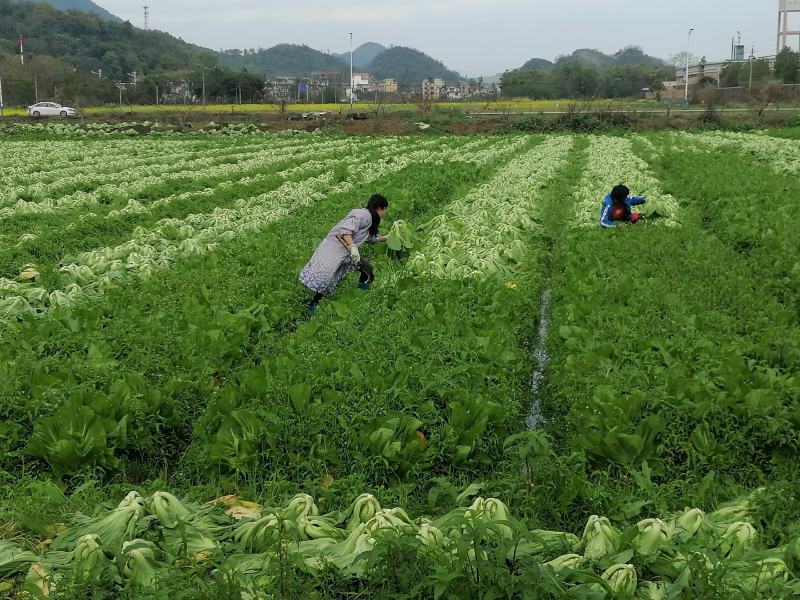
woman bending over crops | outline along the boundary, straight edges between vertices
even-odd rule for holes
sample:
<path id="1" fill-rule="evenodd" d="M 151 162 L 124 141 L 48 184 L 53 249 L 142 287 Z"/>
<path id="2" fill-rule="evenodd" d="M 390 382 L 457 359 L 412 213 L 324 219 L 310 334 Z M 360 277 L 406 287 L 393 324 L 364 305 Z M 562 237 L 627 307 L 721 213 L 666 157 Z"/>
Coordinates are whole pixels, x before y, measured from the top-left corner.
<path id="1" fill-rule="evenodd" d="M 637 223 L 642 217 L 639 213 L 633 212 L 632 207 L 646 203 L 646 198 L 642 196 L 630 196 L 630 189 L 624 185 L 617 185 L 612 190 L 610 194 L 606 196 L 601 205 L 600 222 L 601 226 L 606 228 L 615 227 L 617 222 Z"/>
<path id="2" fill-rule="evenodd" d="M 388 202 L 385 197 L 377 194 L 369 198 L 366 208 L 354 209 L 327 234 L 299 275 L 300 281 L 315 294 L 308 307 L 309 313 L 314 314 L 321 299 L 332 292 L 341 280 L 350 272 L 360 271 L 359 287 L 367 291 L 374 278 L 372 266 L 359 254 L 359 246 L 365 242 L 370 243 L 385 242 L 387 238 L 378 234 L 380 222 L 388 210 Z"/>

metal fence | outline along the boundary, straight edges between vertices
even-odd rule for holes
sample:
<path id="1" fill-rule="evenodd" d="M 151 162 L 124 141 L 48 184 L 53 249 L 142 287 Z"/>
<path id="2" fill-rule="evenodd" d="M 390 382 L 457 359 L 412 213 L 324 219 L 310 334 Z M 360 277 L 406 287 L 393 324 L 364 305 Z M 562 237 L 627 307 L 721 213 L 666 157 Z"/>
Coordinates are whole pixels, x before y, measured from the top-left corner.
<path id="1" fill-rule="evenodd" d="M 763 103 L 766 97 L 769 96 L 769 101 L 785 102 L 800 101 L 800 84 L 784 84 L 780 86 L 770 85 L 768 93 L 764 83 L 757 83 L 752 86 L 726 87 L 703 86 L 705 87 L 690 86 L 689 92 L 692 102 L 699 103 L 719 102 L 724 103 L 733 103 L 738 102 L 747 103 L 754 102 Z M 653 99 L 668 103 L 683 103 L 685 90 L 681 88 L 648 93 L 648 99 Z"/>
<path id="2" fill-rule="evenodd" d="M 768 94 L 763 84 L 759 85 L 736 87 L 717 88 L 715 91 L 715 97 L 717 101 L 724 102 L 747 102 L 754 101 L 763 102 L 765 98 L 769 95 L 771 100 L 778 101 L 795 101 L 800 100 L 800 85 L 796 84 L 785 84 L 776 89 L 777 86 L 772 86 Z"/>

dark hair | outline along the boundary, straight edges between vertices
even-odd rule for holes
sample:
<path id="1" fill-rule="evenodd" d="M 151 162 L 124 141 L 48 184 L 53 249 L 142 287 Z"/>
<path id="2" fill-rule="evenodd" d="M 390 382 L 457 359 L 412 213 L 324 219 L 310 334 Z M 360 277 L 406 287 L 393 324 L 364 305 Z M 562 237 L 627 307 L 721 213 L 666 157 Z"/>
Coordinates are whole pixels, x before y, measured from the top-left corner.
<path id="1" fill-rule="evenodd" d="M 369 230 L 370 235 L 374 236 L 378 235 L 381 219 L 377 212 L 378 209 L 388 208 L 388 201 L 384 196 L 377 194 L 373 194 L 368 201 L 366 207 L 370 212 L 372 217 L 372 223 Z"/>
<path id="2" fill-rule="evenodd" d="M 621 203 L 625 202 L 630 194 L 630 189 L 624 185 L 621 184 L 614 187 L 611 192 L 611 197 L 614 202 Z"/>

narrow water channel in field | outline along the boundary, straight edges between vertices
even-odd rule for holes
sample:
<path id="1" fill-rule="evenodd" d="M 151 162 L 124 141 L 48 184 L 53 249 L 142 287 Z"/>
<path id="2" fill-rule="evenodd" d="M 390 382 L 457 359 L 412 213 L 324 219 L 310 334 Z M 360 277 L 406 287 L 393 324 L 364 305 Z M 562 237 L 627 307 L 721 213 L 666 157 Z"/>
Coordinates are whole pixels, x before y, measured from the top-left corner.
<path id="1" fill-rule="evenodd" d="M 533 352 L 533 356 L 535 360 L 535 367 L 530 379 L 531 399 L 529 411 L 526 421 L 528 428 L 532 430 L 537 428 L 545 420 L 541 410 L 541 399 L 540 395 L 549 356 L 547 352 L 546 344 L 550 323 L 550 313 L 551 291 L 550 283 L 546 282 L 541 298 L 537 340 Z"/>

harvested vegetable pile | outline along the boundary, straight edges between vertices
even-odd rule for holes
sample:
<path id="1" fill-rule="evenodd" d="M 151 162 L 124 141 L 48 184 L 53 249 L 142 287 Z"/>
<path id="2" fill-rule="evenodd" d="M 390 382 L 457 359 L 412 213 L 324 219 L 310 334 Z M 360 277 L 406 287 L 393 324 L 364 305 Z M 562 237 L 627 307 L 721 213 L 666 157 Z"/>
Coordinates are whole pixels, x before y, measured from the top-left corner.
<path id="1" fill-rule="evenodd" d="M 800 539 L 783 548 L 758 549 L 758 532 L 748 520 L 748 502 L 725 506 L 707 516 L 700 509 L 688 509 L 665 519 L 647 518 L 624 530 L 616 529 L 606 517 L 590 516 L 581 537 L 565 532 L 525 529 L 499 499 L 476 497 L 471 504 L 434 519 L 413 519 L 401 508 L 382 508 L 374 496 L 362 493 L 346 511 L 321 514 L 312 496 L 300 494 L 280 508 L 263 507 L 229 495 L 201 506 L 183 502 L 167 492 L 157 492 L 145 499 L 135 491 L 128 494 L 117 507 L 94 516 L 76 515 L 47 550 L 39 553 L 23 550 L 9 542 L 0 542 L 0 573 L 34 584 L 45 596 L 55 592 L 64 578 L 75 577 L 84 583 L 97 581 L 124 586 L 156 588 L 184 561 L 208 565 L 210 577 L 216 568 L 229 570 L 241 586 L 271 578 L 271 568 L 285 556 L 292 557 L 294 567 L 310 572 L 331 571 L 343 577 L 369 579 L 381 558 L 380 550 L 401 545 L 433 563 L 461 559 L 463 569 L 480 568 L 480 563 L 502 557 L 517 569 L 537 568 L 572 594 L 610 594 L 616 598 L 669 598 L 684 592 L 694 580 L 721 571 L 738 591 L 766 593 L 775 589 L 800 591 L 800 581 L 791 577 L 788 565 L 800 561 Z"/>

